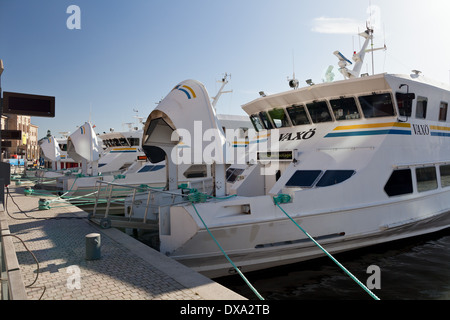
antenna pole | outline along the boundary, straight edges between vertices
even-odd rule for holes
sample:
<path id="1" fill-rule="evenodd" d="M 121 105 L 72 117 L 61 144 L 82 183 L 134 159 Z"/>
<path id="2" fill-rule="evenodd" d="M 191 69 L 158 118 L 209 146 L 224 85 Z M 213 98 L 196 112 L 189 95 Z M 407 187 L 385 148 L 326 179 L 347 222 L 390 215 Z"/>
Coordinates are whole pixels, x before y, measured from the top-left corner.
<path id="1" fill-rule="evenodd" d="M 215 109 L 217 103 L 220 97 L 223 93 L 229 93 L 233 91 L 222 91 L 226 84 L 228 84 L 228 80 L 227 79 L 229 76 L 226 72 L 225 75 L 220 82 L 222 82 L 222 85 L 215 97 L 213 98 L 212 105 L 214 108 Z"/>

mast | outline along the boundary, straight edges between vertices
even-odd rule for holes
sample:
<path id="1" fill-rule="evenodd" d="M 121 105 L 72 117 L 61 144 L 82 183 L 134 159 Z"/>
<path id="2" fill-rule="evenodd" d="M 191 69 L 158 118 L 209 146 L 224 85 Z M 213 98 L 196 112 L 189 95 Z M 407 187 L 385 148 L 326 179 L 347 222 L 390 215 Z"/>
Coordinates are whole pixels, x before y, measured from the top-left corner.
<path id="1" fill-rule="evenodd" d="M 339 71 L 343 74 L 345 79 L 356 78 L 360 76 L 361 69 L 363 64 L 366 52 L 372 52 L 372 76 L 374 73 L 374 61 L 373 52 L 382 49 L 386 50 L 386 46 L 379 48 L 373 48 L 373 33 L 375 31 L 366 24 L 366 30 L 358 35 L 366 39 L 359 53 L 354 52 L 352 59 L 355 63 L 352 71 L 347 68 L 347 66 L 353 64 L 340 52 L 335 50 L 334 54 L 338 57 L 339 61 Z M 370 41 L 371 49 L 367 49 Z"/>
<path id="2" fill-rule="evenodd" d="M 212 105 L 215 110 L 215 108 L 217 103 L 220 97 L 223 93 L 231 93 L 232 91 L 233 90 L 227 91 L 222 91 L 224 87 L 228 84 L 228 82 L 227 78 L 231 76 L 226 73 L 225 74 L 221 81 L 218 81 L 222 83 L 222 85 L 215 97 L 213 97 Z"/>

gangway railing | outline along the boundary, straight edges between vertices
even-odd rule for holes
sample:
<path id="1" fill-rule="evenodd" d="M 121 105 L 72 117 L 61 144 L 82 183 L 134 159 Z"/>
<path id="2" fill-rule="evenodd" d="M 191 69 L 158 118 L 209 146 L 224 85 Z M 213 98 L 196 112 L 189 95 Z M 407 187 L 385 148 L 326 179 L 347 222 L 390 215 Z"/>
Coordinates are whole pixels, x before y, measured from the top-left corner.
<path id="1" fill-rule="evenodd" d="M 168 191 L 161 188 L 144 185 L 136 186 L 98 180 L 95 184 L 96 193 L 93 211 L 88 217 L 92 221 L 98 224 L 103 228 L 117 227 L 150 230 L 159 230 L 161 212 L 167 212 L 170 206 L 186 203 L 188 202 L 181 188 L 178 192 Z M 122 208 L 121 212 L 111 212 L 114 205 L 117 207 Z M 137 203 L 139 203 L 139 212 L 136 207 Z M 121 203 L 121 207 L 116 205 Z"/>

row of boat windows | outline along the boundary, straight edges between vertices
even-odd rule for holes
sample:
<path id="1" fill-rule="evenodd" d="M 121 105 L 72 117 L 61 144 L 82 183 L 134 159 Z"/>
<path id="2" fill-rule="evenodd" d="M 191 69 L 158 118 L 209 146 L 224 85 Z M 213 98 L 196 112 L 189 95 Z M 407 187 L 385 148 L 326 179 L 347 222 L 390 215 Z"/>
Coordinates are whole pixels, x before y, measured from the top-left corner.
<path id="1" fill-rule="evenodd" d="M 106 139 L 102 140 L 104 145 L 107 147 L 116 147 L 125 146 L 129 147 L 134 146 L 138 146 L 139 144 L 139 138 L 133 138 L 129 137 L 131 138 L 122 138 Z"/>
<path id="2" fill-rule="evenodd" d="M 397 93 L 396 97 L 399 110 L 399 114 L 402 116 L 411 117 L 412 115 L 412 100 L 415 98 L 413 94 L 405 94 Z M 428 98 L 426 97 L 418 96 L 416 102 L 415 118 L 420 119 L 427 119 L 427 114 Z M 448 102 L 441 101 L 439 107 L 438 121 L 447 121 Z"/>
<path id="3" fill-rule="evenodd" d="M 326 122 L 359 119 L 363 117 L 370 118 L 394 116 L 395 112 L 392 96 L 390 93 L 383 93 L 356 97 L 341 97 L 336 99 L 316 101 L 305 104 L 297 104 L 284 108 L 276 108 L 251 115 L 250 118 L 256 130 L 270 129 Z M 416 98 L 414 93 L 406 93 L 396 92 L 396 98 L 400 116 L 411 117 L 413 101 Z M 415 117 L 419 119 L 427 119 L 427 112 L 428 98 L 419 96 L 416 100 L 416 104 Z M 448 102 L 441 102 L 440 105 L 438 121 L 447 121 L 447 116 Z"/>
<path id="4" fill-rule="evenodd" d="M 450 164 L 442 165 L 436 167 L 434 166 L 415 168 L 415 173 L 418 193 L 436 189 L 438 188 L 438 176 L 442 188 L 450 187 Z M 411 168 L 394 170 L 384 188 L 389 197 L 413 193 L 413 180 Z"/>
<path id="5" fill-rule="evenodd" d="M 360 119 L 362 115 L 366 118 L 382 117 L 393 116 L 395 113 L 391 95 L 390 93 L 375 94 L 357 97 L 358 102 L 359 100 L 360 110 L 354 97 L 343 97 L 329 100 L 315 101 L 305 104 L 298 104 L 285 108 L 276 108 L 266 112 L 264 111 L 250 116 L 250 118 L 256 130 L 269 129 L 317 123 L 345 120 Z"/>

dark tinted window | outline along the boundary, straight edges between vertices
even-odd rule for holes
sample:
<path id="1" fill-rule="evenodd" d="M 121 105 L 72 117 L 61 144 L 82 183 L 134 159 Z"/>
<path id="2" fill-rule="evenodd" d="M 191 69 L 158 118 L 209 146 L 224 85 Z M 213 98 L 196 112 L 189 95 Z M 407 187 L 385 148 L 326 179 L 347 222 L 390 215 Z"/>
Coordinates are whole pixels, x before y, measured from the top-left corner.
<path id="1" fill-rule="evenodd" d="M 440 168 L 440 174 L 442 187 L 445 187 L 450 186 L 450 165 L 441 165 Z"/>
<path id="2" fill-rule="evenodd" d="M 286 184 L 287 187 L 312 187 L 313 184 L 322 171 L 318 170 L 297 170 L 292 176 Z"/>
<path id="3" fill-rule="evenodd" d="M 250 118 L 251 121 L 255 129 L 255 130 L 259 132 L 259 131 L 264 129 L 264 127 L 258 115 L 251 115 Z"/>
<path id="4" fill-rule="evenodd" d="M 379 117 L 394 116 L 394 110 L 390 93 L 386 93 L 384 94 L 376 94 L 365 96 L 358 97 L 364 114 L 365 118 Z"/>
<path id="5" fill-rule="evenodd" d="M 140 169 L 139 170 L 138 172 L 140 173 L 144 172 L 148 172 L 160 170 L 161 169 L 165 167 L 162 165 L 146 165 Z"/>
<path id="6" fill-rule="evenodd" d="M 260 112 L 259 114 L 265 128 L 266 129 L 272 129 L 273 127 L 266 112 Z"/>
<path id="7" fill-rule="evenodd" d="M 286 127 L 290 126 L 286 115 L 284 109 L 280 108 L 277 108 L 273 109 L 268 112 L 272 120 L 275 127 L 278 128 L 282 127 Z"/>
<path id="8" fill-rule="evenodd" d="M 350 178 L 355 172 L 356 171 L 350 170 L 328 170 L 324 174 L 319 181 L 316 186 L 319 187 L 324 187 L 334 185 L 342 182 Z"/>
<path id="9" fill-rule="evenodd" d="M 447 115 L 448 103 L 444 102 L 442 102 L 440 103 L 439 114 L 439 121 L 446 121 L 447 117 Z"/>
<path id="10" fill-rule="evenodd" d="M 404 169 L 400 170 L 394 170 L 384 188 L 385 191 L 390 197 L 399 195 L 408 194 L 413 192 L 413 187 L 411 175 L 411 169 Z"/>
<path id="11" fill-rule="evenodd" d="M 344 120 L 359 119 L 360 115 L 357 108 L 356 103 L 354 98 L 340 98 L 342 99 L 338 99 L 330 100 L 330 104 L 334 113 L 336 120 Z"/>
<path id="12" fill-rule="evenodd" d="M 332 121 L 332 118 L 330 113 L 326 102 L 324 101 L 320 101 L 316 102 L 310 103 L 306 105 L 307 107 L 313 122 L 316 123 Z"/>
<path id="13" fill-rule="evenodd" d="M 416 168 L 417 186 L 419 192 L 421 192 L 436 189 L 438 185 L 437 184 L 436 170 L 434 166 L 432 167 Z"/>
<path id="14" fill-rule="evenodd" d="M 296 105 L 289 107 L 286 109 L 288 113 L 292 123 L 294 126 L 306 124 L 310 124 L 306 111 L 304 107 L 305 106 Z"/>
<path id="15" fill-rule="evenodd" d="M 403 93 L 397 92 L 396 94 L 396 98 L 400 116 L 405 116 L 410 117 L 412 112 L 412 103 L 415 97 L 415 95 L 410 93 Z"/>
<path id="16" fill-rule="evenodd" d="M 416 105 L 416 118 L 423 119 L 427 118 L 426 117 L 427 111 L 427 98 L 423 97 L 418 97 Z"/>

